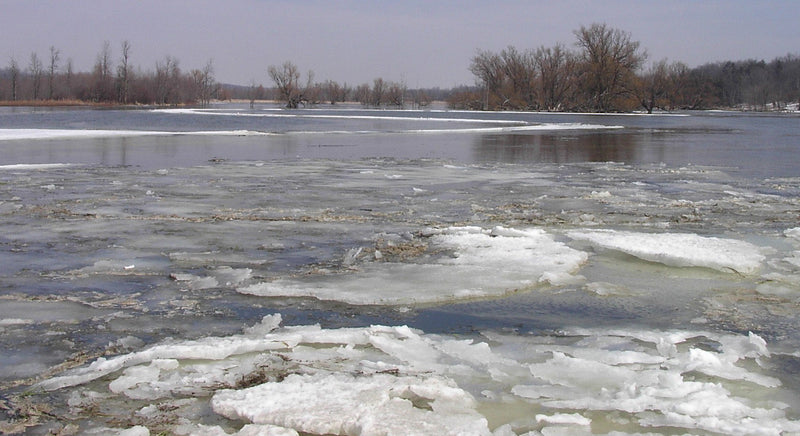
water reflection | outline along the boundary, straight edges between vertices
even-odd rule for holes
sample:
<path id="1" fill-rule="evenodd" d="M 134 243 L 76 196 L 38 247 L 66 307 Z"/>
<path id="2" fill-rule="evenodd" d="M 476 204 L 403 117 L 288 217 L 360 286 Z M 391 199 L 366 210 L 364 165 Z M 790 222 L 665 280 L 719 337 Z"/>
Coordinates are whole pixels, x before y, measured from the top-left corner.
<path id="1" fill-rule="evenodd" d="M 477 161 L 495 161 L 509 163 L 529 163 L 538 162 L 551 163 L 606 162 L 612 161 L 629 163 L 662 162 L 665 154 L 663 142 L 652 140 L 653 133 L 639 132 L 577 132 L 524 135 L 518 134 L 488 135 L 476 137 L 473 143 L 473 152 Z"/>

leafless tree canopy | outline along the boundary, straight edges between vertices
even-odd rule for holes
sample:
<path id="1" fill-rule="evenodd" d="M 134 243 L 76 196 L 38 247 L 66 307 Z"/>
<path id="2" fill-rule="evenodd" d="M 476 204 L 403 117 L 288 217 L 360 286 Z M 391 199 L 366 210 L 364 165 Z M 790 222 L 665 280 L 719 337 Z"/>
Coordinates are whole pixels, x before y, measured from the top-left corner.
<path id="1" fill-rule="evenodd" d="M 17 93 L 19 77 L 20 72 L 19 67 L 14 57 L 10 58 L 9 69 L 8 67 L 9 72 L 11 89 L 11 100 L 16 102 L 17 98 Z"/>
<path id="2" fill-rule="evenodd" d="M 121 48 L 121 57 L 117 75 L 118 79 L 118 89 L 119 101 L 124 104 L 128 103 L 130 88 L 130 81 L 132 73 L 129 63 L 131 47 L 129 41 L 123 41 Z"/>
<path id="3" fill-rule="evenodd" d="M 633 90 L 634 77 L 646 58 L 646 54 L 639 50 L 639 42 L 631 40 L 630 34 L 617 29 L 608 28 L 605 24 L 594 24 L 587 28 L 583 26 L 574 33 L 577 37 L 577 44 L 581 49 L 581 81 L 586 92 L 590 108 L 605 112 L 617 108 L 616 100 L 623 97 Z"/>
<path id="4" fill-rule="evenodd" d="M 639 47 L 639 43 L 632 40 L 628 33 L 599 24 L 594 24 L 588 27 L 582 27 L 576 32 L 578 52 L 572 52 L 559 44 L 552 48 L 542 47 L 535 50 L 519 50 L 511 45 L 499 53 L 480 51 L 473 58 L 469 67 L 483 91 L 481 108 L 493 110 L 587 110 L 611 111 L 627 109 L 636 86 L 636 75 L 646 57 Z"/>
<path id="5" fill-rule="evenodd" d="M 58 68 L 58 64 L 60 57 L 60 52 L 54 46 L 50 46 L 50 61 L 48 73 L 48 99 L 53 100 L 55 92 L 54 88 L 56 69 Z"/>
<path id="6" fill-rule="evenodd" d="M 218 92 L 219 87 L 214 78 L 213 60 L 209 60 L 201 71 L 196 69 L 191 71 L 191 76 L 193 80 L 195 99 L 200 102 L 203 107 L 207 107 L 213 97 L 214 98 Z"/>
<path id="7" fill-rule="evenodd" d="M 562 110 L 573 101 L 577 85 L 574 75 L 577 61 L 576 56 L 561 45 L 557 45 L 551 48 L 541 46 L 534 55 L 535 66 L 539 74 L 539 107 L 544 110 L 553 111 Z"/>
<path id="8" fill-rule="evenodd" d="M 38 100 L 41 86 L 41 80 L 43 72 L 42 64 L 38 57 L 37 53 L 32 53 L 30 58 L 29 69 L 30 74 L 32 78 L 33 98 Z"/>
<path id="9" fill-rule="evenodd" d="M 303 92 L 300 86 L 300 79 L 301 75 L 296 65 L 287 61 L 280 67 L 270 66 L 268 70 L 269 76 L 273 81 L 280 96 L 280 99 L 286 103 L 286 107 L 292 109 L 298 108 L 304 97 Z"/>

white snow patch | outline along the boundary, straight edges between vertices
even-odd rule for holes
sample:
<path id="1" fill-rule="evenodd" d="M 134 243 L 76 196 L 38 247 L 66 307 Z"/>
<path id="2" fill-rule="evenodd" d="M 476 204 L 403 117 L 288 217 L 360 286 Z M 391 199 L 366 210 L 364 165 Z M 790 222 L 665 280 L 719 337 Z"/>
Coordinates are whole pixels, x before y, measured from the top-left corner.
<path id="1" fill-rule="evenodd" d="M 30 319 L 12 318 L 3 318 L 5 319 L 0 319 L 0 326 L 24 325 L 34 324 L 34 321 Z"/>
<path id="2" fill-rule="evenodd" d="M 69 129 L 0 129 L 0 141 L 12 140 L 53 139 L 82 138 L 91 138 L 133 136 L 162 135 L 172 134 L 170 132 L 148 131 L 122 130 L 91 130 Z"/>
<path id="3" fill-rule="evenodd" d="M 741 240 L 706 237 L 695 234 L 667 233 L 641 233 L 600 229 L 602 230 L 582 230 L 566 232 L 568 237 L 577 240 L 585 240 L 599 247 L 620 251 L 647 261 L 660 263 L 675 267 L 703 267 L 725 272 L 737 272 L 743 274 L 754 274 L 760 269 L 765 258 L 762 248 Z"/>
<path id="4" fill-rule="evenodd" d="M 582 416 L 582 415 L 576 413 L 574 414 L 557 414 L 551 415 L 537 414 L 535 418 L 537 422 L 545 422 L 553 424 L 572 424 L 577 425 L 588 426 L 591 424 L 591 420 Z"/>
<path id="5" fill-rule="evenodd" d="M 219 426 L 209 426 L 200 424 L 195 426 L 191 425 L 186 425 L 178 426 L 175 433 L 180 435 L 203 436 L 298 436 L 299 434 L 294 430 L 282 427 L 270 425 L 247 424 L 241 428 L 238 432 L 232 433 L 228 433 Z"/>
<path id="6" fill-rule="evenodd" d="M 150 436 L 150 430 L 143 426 L 135 426 L 128 429 L 122 430 L 117 433 L 118 436 Z"/>

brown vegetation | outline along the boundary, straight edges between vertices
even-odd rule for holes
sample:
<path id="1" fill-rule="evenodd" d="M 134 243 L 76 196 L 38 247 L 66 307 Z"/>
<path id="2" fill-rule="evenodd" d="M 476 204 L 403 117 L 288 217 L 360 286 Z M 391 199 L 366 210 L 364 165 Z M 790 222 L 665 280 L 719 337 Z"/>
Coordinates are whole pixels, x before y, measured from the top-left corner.
<path id="1" fill-rule="evenodd" d="M 61 64 L 61 52 L 51 46 L 48 62 L 45 66 L 36 53 L 32 53 L 27 68 L 22 68 L 13 56 L 6 70 L 0 70 L 0 100 L 2 105 L 48 106 L 136 104 L 153 105 L 206 104 L 220 95 L 220 87 L 213 77 L 213 65 L 210 60 L 203 69 L 194 69 L 186 73 L 181 70 L 177 58 L 166 56 L 163 61 L 156 62 L 155 71 L 145 71 L 140 68 L 134 69 L 130 63 L 132 45 L 126 41 L 121 44 L 121 55 L 116 67 L 110 44 L 106 41 L 97 55 L 96 61 L 91 72 L 74 72 L 71 59 L 67 59 L 65 65 Z"/>
<path id="2" fill-rule="evenodd" d="M 12 107 L 19 106 L 53 107 L 74 106 L 90 106 L 103 105 L 100 103 L 91 102 L 73 99 L 61 99 L 57 100 L 0 100 L 0 106 Z"/>
<path id="3" fill-rule="evenodd" d="M 640 109 L 646 110 L 705 109 L 718 107 L 752 109 L 780 108 L 787 103 L 800 101 L 800 58 L 791 55 L 768 62 L 754 60 L 708 64 L 692 69 L 680 62 L 658 61 L 645 69 L 646 54 L 628 33 L 598 23 L 575 31 L 577 51 L 573 51 L 560 44 L 550 48 L 543 47 L 522 51 L 510 46 L 500 52 L 480 51 L 472 58 L 470 69 L 476 79 L 477 87 L 464 87 L 453 91 L 448 101 L 450 108 L 482 110 L 517 110 L 622 112 Z"/>

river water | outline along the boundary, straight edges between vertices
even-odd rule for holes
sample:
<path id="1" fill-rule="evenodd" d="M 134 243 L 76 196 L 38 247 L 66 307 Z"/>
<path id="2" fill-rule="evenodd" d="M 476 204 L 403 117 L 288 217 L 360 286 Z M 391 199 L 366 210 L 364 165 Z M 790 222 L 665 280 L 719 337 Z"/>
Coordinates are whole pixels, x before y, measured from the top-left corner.
<path id="1" fill-rule="evenodd" d="M 619 115 L 366 110 L 356 107 L 286 110 L 228 104 L 205 109 L 123 110 L 0 108 L 0 410 L 5 410 L 2 432 L 130 434 L 800 434 L 800 160 L 800 118 L 795 114 L 690 113 L 651 115 Z"/>

